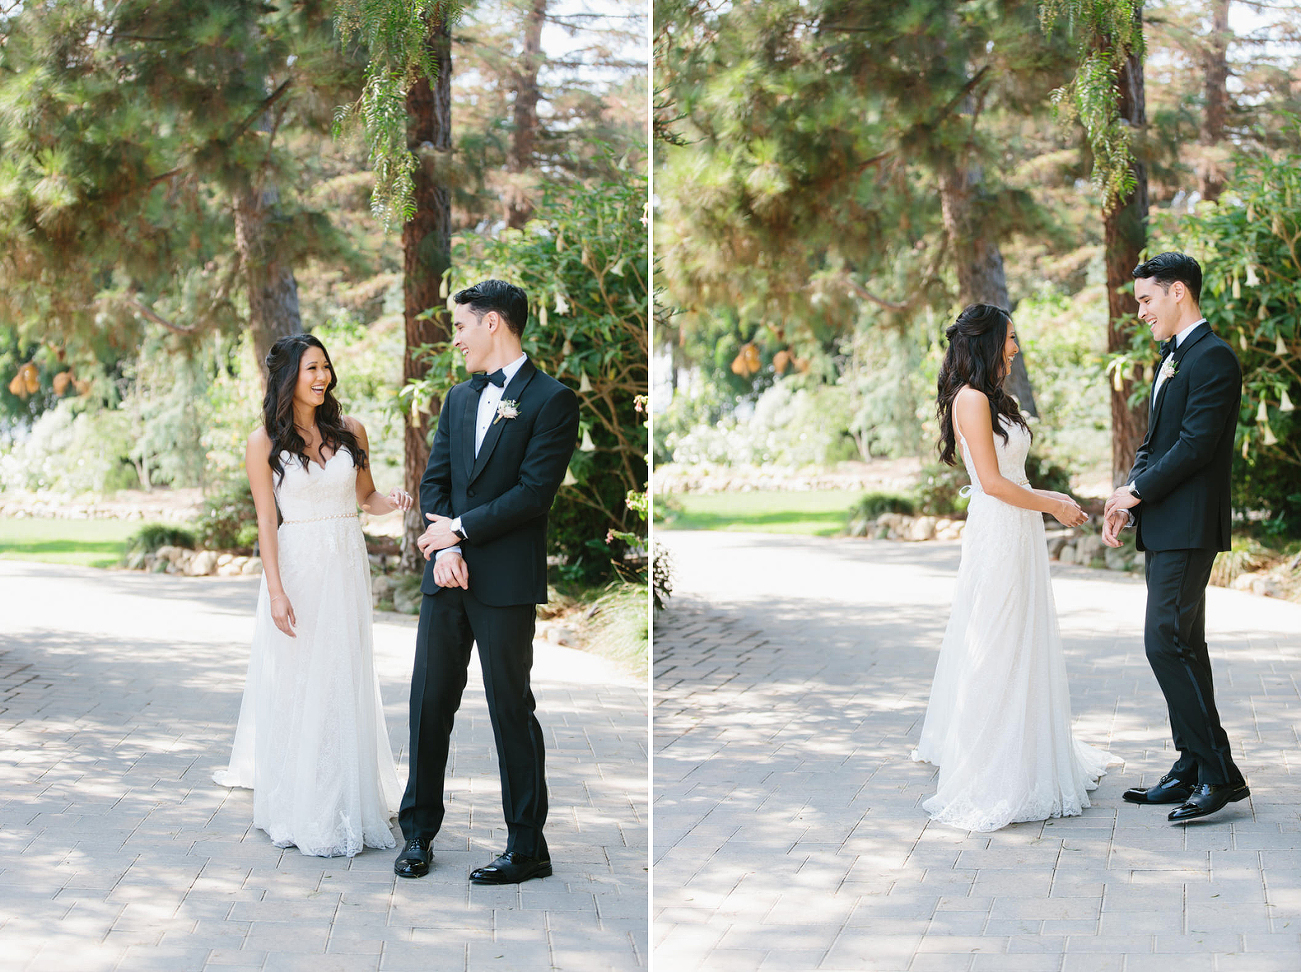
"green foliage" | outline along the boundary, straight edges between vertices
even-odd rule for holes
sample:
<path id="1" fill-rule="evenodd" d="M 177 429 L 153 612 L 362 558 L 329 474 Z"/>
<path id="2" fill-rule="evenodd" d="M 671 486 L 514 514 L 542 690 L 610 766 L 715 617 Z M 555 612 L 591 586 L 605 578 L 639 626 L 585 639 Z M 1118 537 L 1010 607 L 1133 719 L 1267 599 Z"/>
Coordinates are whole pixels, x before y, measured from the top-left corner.
<path id="1" fill-rule="evenodd" d="M 212 330 L 235 331 L 243 327 L 246 310 L 234 229 L 236 205 L 254 187 L 276 194 L 277 256 L 292 265 L 307 254 L 347 263 L 349 250 L 322 209 L 306 206 L 296 188 L 317 183 L 319 151 L 302 151 L 329 120 L 321 105 L 349 96 L 360 75 L 350 58 L 339 56 L 326 12 L 317 4 L 274 6 L 251 0 L 221 3 L 68 0 L 57 4 L 25 4 L 6 20 L 0 57 L 0 234 L 6 240 L 6 259 L 0 266 L 0 311 L 26 337 L 58 346 L 79 369 L 93 360 L 107 362 L 136 345 L 147 328 L 168 328 L 183 344 Z"/>
<path id="2" fill-rule="evenodd" d="M 643 418 L 635 403 L 647 393 L 647 236 L 643 221 L 647 186 L 644 176 L 630 171 L 619 181 L 584 187 L 562 186 L 550 188 L 523 231 L 509 230 L 494 238 L 462 237 L 456 247 L 448 292 L 488 277 L 507 279 L 523 287 L 530 297 L 531 317 L 523 337 L 524 349 L 539 368 L 576 389 L 579 398 L 581 443 L 551 512 L 552 550 L 565 560 L 569 579 L 597 582 L 611 571 L 610 553 L 621 560 L 623 543 L 606 544 L 607 531 L 634 532 L 639 521 L 626 502 L 629 493 L 641 490 L 647 479 L 647 441 Z M 426 349 L 427 375 L 402 391 L 402 407 L 424 407 L 463 378 L 461 358 L 446 343 Z"/>
<path id="3" fill-rule="evenodd" d="M 0 455 L 0 485 L 7 489 L 48 490 L 72 494 L 109 492 L 138 485 L 138 479 L 127 458 L 130 451 L 129 427 L 124 417 L 95 400 L 75 397 L 61 400 L 36 420 L 29 435 L 6 453 Z"/>
<path id="4" fill-rule="evenodd" d="M 1301 156 L 1297 152 L 1274 159 L 1263 156 L 1241 156 L 1219 205 L 1199 207 L 1196 214 L 1163 219 L 1154 249 L 1181 248 L 1197 258 L 1203 267 L 1202 311 L 1217 334 L 1234 346 L 1243 371 L 1243 398 L 1235 444 L 1240 452 L 1233 470 L 1234 507 L 1240 511 L 1258 511 L 1265 516 L 1263 530 L 1268 536 L 1301 537 L 1301 425 L 1295 405 L 1301 398 Z"/>
<path id="5" fill-rule="evenodd" d="M 868 493 L 850 510 L 850 518 L 873 519 L 885 513 L 898 513 L 910 515 L 916 512 L 917 501 L 912 497 L 901 494 L 877 491 Z"/>
<path id="6" fill-rule="evenodd" d="M 126 542 L 126 550 L 128 554 L 137 552 L 144 553 L 153 553 L 163 546 L 173 546 L 194 550 L 196 543 L 195 532 L 186 528 L 163 524 L 146 524 L 133 534 Z"/>
<path id="7" fill-rule="evenodd" d="M 336 111 L 336 134 L 351 118 L 360 119 L 375 181 L 371 212 L 390 229 L 406 222 L 415 215 L 413 174 L 419 161 L 408 146 L 406 99 L 408 89 L 421 75 L 432 83 L 437 79 L 437 63 L 431 55 L 427 41 L 432 24 L 452 25 L 461 17 L 462 5 L 458 0 L 342 0 L 336 7 L 336 23 L 343 41 L 361 40 L 369 54 L 363 91 L 357 101 Z"/>
<path id="8" fill-rule="evenodd" d="M 219 486 L 205 499 L 203 510 L 196 524 L 195 533 L 204 548 L 233 551 L 244 554 L 252 553 L 253 545 L 257 538 L 256 509 L 247 479 L 235 478 Z"/>
<path id="9" fill-rule="evenodd" d="M 663 545 L 652 541 L 651 591 L 654 609 L 662 610 L 671 594 L 673 586 L 673 564 L 668 550 Z"/>
<path id="10" fill-rule="evenodd" d="M 916 513 L 937 516 L 946 516 L 966 511 L 968 499 L 959 493 L 969 481 L 962 464 L 951 467 L 937 461 L 933 461 L 923 466 L 916 492 Z"/>
<path id="11" fill-rule="evenodd" d="M 1064 20 L 1076 38 L 1078 65 L 1076 77 L 1053 93 L 1053 101 L 1063 122 L 1078 121 L 1084 126 L 1094 159 L 1093 184 L 1103 196 L 1103 210 L 1113 210 L 1132 194 L 1136 185 L 1132 139 L 1136 136 L 1130 125 L 1120 117 L 1119 66 L 1132 54 L 1142 60 L 1144 41 L 1140 16 L 1142 0 L 1046 0 L 1041 5 L 1041 23 L 1048 32 Z"/>
<path id="12" fill-rule="evenodd" d="M 592 620 L 587 642 L 589 648 L 616 661 L 640 675 L 645 675 L 648 654 L 650 621 L 647 606 L 648 594 L 645 582 L 618 581 L 611 584 L 593 601 L 589 610 Z"/>

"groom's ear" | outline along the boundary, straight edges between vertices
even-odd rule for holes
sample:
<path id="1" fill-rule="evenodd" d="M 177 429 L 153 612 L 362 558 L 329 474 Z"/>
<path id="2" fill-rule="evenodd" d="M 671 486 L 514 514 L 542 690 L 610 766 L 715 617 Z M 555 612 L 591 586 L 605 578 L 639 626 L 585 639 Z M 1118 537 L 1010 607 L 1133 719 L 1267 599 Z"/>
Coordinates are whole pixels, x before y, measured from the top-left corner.
<path id="1" fill-rule="evenodd" d="M 1187 293 L 1187 287 L 1182 281 L 1176 280 L 1171 285 L 1173 299 L 1177 302 L 1181 300 Z"/>

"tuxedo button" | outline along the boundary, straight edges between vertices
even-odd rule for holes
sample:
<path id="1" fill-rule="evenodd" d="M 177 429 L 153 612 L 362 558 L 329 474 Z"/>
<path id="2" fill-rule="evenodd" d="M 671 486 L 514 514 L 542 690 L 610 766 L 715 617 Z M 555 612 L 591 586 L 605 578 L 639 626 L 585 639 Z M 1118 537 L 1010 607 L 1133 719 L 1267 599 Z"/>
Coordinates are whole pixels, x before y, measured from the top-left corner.
<path id="1" fill-rule="evenodd" d="M 475 489 L 471 488 L 467 490 L 467 495 L 471 497 L 476 495 Z"/>

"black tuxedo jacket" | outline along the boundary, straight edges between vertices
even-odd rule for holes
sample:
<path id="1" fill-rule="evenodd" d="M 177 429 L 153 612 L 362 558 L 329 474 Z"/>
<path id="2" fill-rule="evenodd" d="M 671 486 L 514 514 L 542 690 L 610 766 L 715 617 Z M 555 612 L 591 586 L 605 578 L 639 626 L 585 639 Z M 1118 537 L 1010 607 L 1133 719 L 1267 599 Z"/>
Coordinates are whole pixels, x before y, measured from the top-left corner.
<path id="1" fill-rule="evenodd" d="M 420 489 L 421 512 L 460 518 L 467 539 L 459 544 L 469 572 L 469 591 L 480 601 L 493 607 L 547 602 L 546 557 L 547 514 L 575 449 L 579 428 L 578 401 L 574 392 L 526 360 L 503 391 L 503 399 L 518 402 L 518 417 L 496 419 L 487 432 L 476 459 L 474 445 L 479 394 L 468 380 L 453 387 L 445 398 Z M 434 582 L 432 556 L 425 568 L 421 591 L 432 596 L 443 590 Z"/>
<path id="2" fill-rule="evenodd" d="M 1232 348 L 1204 323 L 1198 326 L 1170 356 L 1177 372 L 1162 384 L 1151 407 L 1147 434 L 1137 453 L 1130 477 L 1143 501 L 1136 508 L 1138 549 L 1158 551 L 1184 549 L 1229 550 L 1231 542 L 1231 475 L 1235 434 L 1241 399 L 1241 369 Z"/>

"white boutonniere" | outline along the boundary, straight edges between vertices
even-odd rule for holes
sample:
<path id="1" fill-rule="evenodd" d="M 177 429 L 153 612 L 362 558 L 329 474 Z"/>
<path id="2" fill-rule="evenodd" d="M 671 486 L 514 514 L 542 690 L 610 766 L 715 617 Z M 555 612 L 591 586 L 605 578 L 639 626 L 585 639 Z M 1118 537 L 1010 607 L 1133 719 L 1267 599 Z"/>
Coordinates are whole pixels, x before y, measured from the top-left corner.
<path id="1" fill-rule="evenodd" d="M 1167 381 L 1175 376 L 1178 370 L 1178 363 L 1174 360 L 1173 355 L 1163 363 L 1160 372 L 1160 376 L 1163 381 Z"/>
<path id="2" fill-rule="evenodd" d="M 503 400 L 497 405 L 496 415 L 493 424 L 495 424 L 503 419 L 509 420 L 518 417 L 518 402 L 514 400 Z"/>

